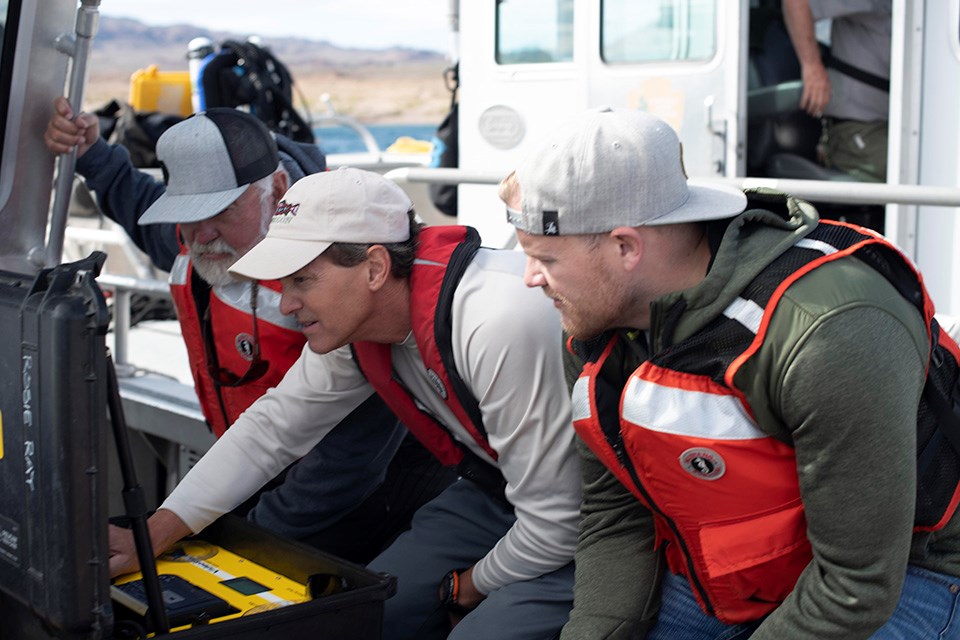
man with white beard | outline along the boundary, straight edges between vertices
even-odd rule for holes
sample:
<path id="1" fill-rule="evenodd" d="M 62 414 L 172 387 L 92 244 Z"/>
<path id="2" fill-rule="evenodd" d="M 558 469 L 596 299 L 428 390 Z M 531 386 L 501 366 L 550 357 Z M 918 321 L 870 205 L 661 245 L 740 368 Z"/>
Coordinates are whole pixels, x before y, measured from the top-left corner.
<path id="1" fill-rule="evenodd" d="M 64 153 L 77 146 L 77 170 L 87 181 L 105 215 L 119 223 L 160 269 L 170 272 L 171 291 L 186 344 L 198 398 L 209 426 L 218 437 L 261 395 L 277 384 L 302 351 L 305 340 L 296 321 L 279 313 L 280 283 L 237 279 L 226 269 L 264 237 L 279 200 L 290 184 L 304 175 L 325 170 L 325 159 L 318 147 L 295 142 L 271 133 L 257 117 L 234 109 L 218 108 L 199 113 L 169 128 L 159 139 L 156 153 L 163 170 L 163 184 L 133 166 L 125 148 L 102 141 L 96 115 L 74 115 L 66 99 L 58 98 L 43 139 L 53 153 Z M 344 419 L 321 444 L 288 470 L 282 483 L 261 494 L 247 518 L 278 534 L 301 540 L 355 562 L 366 563 L 408 526 L 414 511 L 454 480 L 407 432 L 375 394 Z"/>

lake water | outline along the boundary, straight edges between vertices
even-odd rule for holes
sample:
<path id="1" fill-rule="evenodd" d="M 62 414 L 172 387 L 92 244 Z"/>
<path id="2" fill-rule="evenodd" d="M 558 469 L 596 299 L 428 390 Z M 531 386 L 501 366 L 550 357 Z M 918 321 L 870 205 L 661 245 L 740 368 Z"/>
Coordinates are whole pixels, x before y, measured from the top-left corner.
<path id="1" fill-rule="evenodd" d="M 319 127 L 314 129 L 316 140 L 324 152 L 329 154 L 359 152 L 365 151 L 365 146 L 357 133 L 348 127 Z M 383 151 L 399 137 L 406 136 L 421 140 L 430 141 L 436 132 L 437 124 L 379 124 L 367 126 Z"/>

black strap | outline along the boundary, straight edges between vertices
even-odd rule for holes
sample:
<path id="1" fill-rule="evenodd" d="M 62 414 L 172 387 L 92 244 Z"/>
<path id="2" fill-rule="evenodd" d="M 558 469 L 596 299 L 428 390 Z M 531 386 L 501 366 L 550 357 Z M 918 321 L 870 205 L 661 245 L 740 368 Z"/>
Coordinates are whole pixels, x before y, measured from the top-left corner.
<path id="1" fill-rule="evenodd" d="M 499 468 L 486 461 L 465 446 L 459 445 L 464 455 L 456 469 L 459 476 L 476 484 L 479 488 L 505 506 L 508 510 L 513 511 L 514 507 L 506 497 L 505 492 L 507 483 Z"/>
<path id="2" fill-rule="evenodd" d="M 115 439 L 123 484 L 122 495 L 126 513 L 130 521 L 148 606 L 147 613 L 154 631 L 159 635 L 164 635 L 171 628 L 157 571 L 156 561 L 147 523 L 147 512 L 143 489 L 138 482 L 129 442 L 127 425 L 123 411 L 116 372 L 112 357 L 108 354 L 106 358 L 106 373 L 107 399 L 112 429 Z"/>
<path id="3" fill-rule="evenodd" d="M 955 383 L 949 396 L 933 382 L 933 378 L 929 373 L 923 392 L 929 407 L 936 419 L 937 429 L 950 443 L 959 456 L 960 454 L 960 377 Z M 934 349 L 934 359 L 942 356 L 943 348 L 938 343 Z M 940 439 L 935 436 L 931 441 Z M 921 459 L 928 456 L 921 455 Z M 935 361 L 932 366 L 937 366 Z"/>
<path id="4" fill-rule="evenodd" d="M 890 92 L 890 80 L 852 65 L 835 57 L 829 48 L 820 43 L 821 57 L 825 66 L 832 68 L 841 73 L 886 93 Z"/>
<path id="5" fill-rule="evenodd" d="M 472 262 L 481 245 L 481 239 L 478 232 L 473 227 L 466 227 L 466 236 L 463 242 L 455 248 L 450 257 L 442 282 L 435 314 L 434 334 L 441 360 L 445 369 L 456 397 L 477 430 L 485 439 L 487 435 L 478 400 L 458 372 L 453 355 L 452 342 L 452 304 L 454 293 L 466 270 Z"/>

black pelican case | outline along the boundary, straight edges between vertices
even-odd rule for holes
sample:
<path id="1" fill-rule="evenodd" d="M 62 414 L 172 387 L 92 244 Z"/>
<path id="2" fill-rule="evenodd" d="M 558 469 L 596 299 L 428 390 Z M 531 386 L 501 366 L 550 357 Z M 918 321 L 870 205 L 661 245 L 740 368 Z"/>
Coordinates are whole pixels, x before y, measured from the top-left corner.
<path id="1" fill-rule="evenodd" d="M 42 271 L 36 277 L 0 272 L 0 463 L 0 637 L 21 639 L 48 631 L 62 637 L 95 637 L 110 627 L 109 589 L 106 565 L 106 436 L 105 335 L 110 315 L 95 279 L 103 259 L 93 258 Z"/>

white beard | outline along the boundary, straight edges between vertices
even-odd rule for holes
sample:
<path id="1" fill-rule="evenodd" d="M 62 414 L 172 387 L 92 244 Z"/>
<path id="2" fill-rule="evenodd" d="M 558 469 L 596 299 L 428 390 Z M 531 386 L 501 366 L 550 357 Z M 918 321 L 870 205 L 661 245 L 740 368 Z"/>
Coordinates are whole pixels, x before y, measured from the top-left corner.
<path id="1" fill-rule="evenodd" d="M 220 237 L 206 244 L 188 242 L 187 245 L 193 267 L 199 276 L 212 287 L 225 285 L 246 279 L 232 276 L 228 271 L 229 267 L 266 236 L 271 218 L 276 206 L 271 199 L 271 190 L 261 186 L 260 203 L 260 210 L 261 214 L 258 234 L 248 246 L 237 249 L 228 244 Z M 210 253 L 218 253 L 230 255 L 230 260 L 207 261 L 204 256 Z"/>
<path id="2" fill-rule="evenodd" d="M 228 269 L 240 256 L 238 252 L 221 239 L 219 238 L 207 244 L 188 244 L 192 265 L 199 276 L 212 287 L 230 284 L 239 280 L 229 273 Z M 231 260 L 224 260 L 208 261 L 204 256 L 209 253 L 221 253 L 231 255 Z"/>

